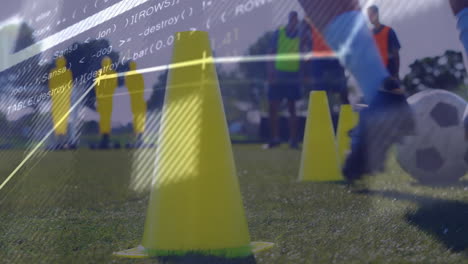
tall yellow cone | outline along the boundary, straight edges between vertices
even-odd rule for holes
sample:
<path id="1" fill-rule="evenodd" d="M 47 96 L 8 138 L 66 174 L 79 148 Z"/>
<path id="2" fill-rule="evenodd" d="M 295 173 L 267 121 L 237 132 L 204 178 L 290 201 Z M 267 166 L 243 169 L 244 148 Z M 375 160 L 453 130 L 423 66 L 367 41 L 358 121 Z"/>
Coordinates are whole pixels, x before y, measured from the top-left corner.
<path id="1" fill-rule="evenodd" d="M 349 152 L 351 141 L 349 134 L 350 130 L 356 126 L 358 121 L 358 117 L 357 113 L 353 111 L 351 105 L 347 104 L 341 106 L 340 112 L 337 132 L 337 136 L 338 152 L 341 163 L 342 165 L 345 160 L 348 150 Z"/>
<path id="2" fill-rule="evenodd" d="M 335 143 L 335 139 L 331 117 L 329 111 L 328 100 L 325 91 L 312 91 L 310 95 L 308 115 L 306 125 L 299 179 L 303 181 L 338 181 L 342 179 L 338 163 L 338 157 Z"/>
<path id="3" fill-rule="evenodd" d="M 172 68 L 169 75 L 159 141 L 155 179 L 148 208 L 142 245 L 136 248 L 113 254 L 124 257 L 179 256 L 191 254 L 231 258 L 249 257 L 256 250 L 271 247 L 269 243 L 255 244 L 251 243 L 241 198 L 225 116 L 216 73 L 212 58 L 208 35 L 206 32 L 184 32 L 177 34 L 174 48 Z"/>

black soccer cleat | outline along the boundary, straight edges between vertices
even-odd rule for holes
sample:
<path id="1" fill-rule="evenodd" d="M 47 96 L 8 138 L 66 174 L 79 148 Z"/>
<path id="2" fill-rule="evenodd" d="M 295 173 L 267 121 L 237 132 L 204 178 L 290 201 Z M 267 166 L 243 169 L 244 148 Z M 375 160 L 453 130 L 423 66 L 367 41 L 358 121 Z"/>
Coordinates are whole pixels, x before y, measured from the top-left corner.
<path id="1" fill-rule="evenodd" d="M 385 167 L 385 163 L 388 151 L 393 144 L 401 142 L 405 136 L 414 134 L 415 125 L 411 109 L 407 102 L 404 94 L 393 92 L 399 90 L 394 80 L 384 80 L 384 89 L 380 90 L 368 107 L 361 111 L 358 125 L 353 130 L 351 134 L 351 149 L 343 167 L 343 175 L 348 182 L 353 182 L 361 178 L 365 175 L 383 171 Z"/>

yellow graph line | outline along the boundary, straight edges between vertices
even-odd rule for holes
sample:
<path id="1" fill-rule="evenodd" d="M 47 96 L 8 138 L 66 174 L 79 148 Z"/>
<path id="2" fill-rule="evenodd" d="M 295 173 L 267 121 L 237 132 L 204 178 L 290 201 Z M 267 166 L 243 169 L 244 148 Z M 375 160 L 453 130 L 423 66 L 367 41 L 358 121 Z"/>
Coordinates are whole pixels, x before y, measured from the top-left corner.
<path id="1" fill-rule="evenodd" d="M 306 60 L 319 57 L 322 58 L 336 58 L 336 56 L 327 56 L 329 57 L 317 56 L 312 51 L 307 53 L 296 53 L 292 54 L 270 55 L 246 56 L 220 57 L 216 58 L 210 57 L 206 57 L 206 54 L 200 59 L 164 65 L 151 67 L 143 69 L 132 71 L 113 74 L 99 76 L 89 88 L 85 92 L 63 117 L 59 120 L 58 125 L 62 123 L 65 119 L 79 104 L 96 85 L 101 80 L 120 77 L 127 75 L 155 72 L 178 68 L 195 66 L 200 65 L 203 67 L 208 63 L 219 64 L 241 63 L 256 62 L 260 62 L 282 60 L 286 61 L 291 60 L 299 60 L 297 59 Z M 54 131 L 52 128 L 44 137 L 28 154 L 23 160 L 10 174 L 0 186 L 0 192 L 5 186 L 11 180 L 22 167 L 37 151 Z"/>
<path id="2" fill-rule="evenodd" d="M 10 174 L 0 186 L 0 190 L 2 190 L 6 185 L 16 174 L 24 165 L 37 151 L 44 143 L 47 139 L 54 131 L 54 129 L 51 129 L 44 137 L 40 142 L 36 144 L 36 145 L 21 162 Z M 63 117 L 59 120 L 58 124 L 61 124 L 66 118 L 79 104 L 86 96 L 94 87 L 95 87 L 96 83 L 95 81 L 85 92 Z"/>

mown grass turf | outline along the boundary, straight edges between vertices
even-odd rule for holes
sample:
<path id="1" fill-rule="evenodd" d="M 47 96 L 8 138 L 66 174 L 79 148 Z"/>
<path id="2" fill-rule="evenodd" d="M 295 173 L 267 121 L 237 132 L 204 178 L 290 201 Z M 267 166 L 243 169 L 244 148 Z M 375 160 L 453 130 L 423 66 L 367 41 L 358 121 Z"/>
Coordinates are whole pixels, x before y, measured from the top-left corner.
<path id="1" fill-rule="evenodd" d="M 265 151 L 257 145 L 235 145 L 234 151 L 244 204 L 252 240 L 273 242 L 277 245 L 271 250 L 256 255 L 256 263 L 468 263 L 468 184 L 466 179 L 457 185 L 438 188 L 418 185 L 398 167 L 393 158 L 389 160 L 387 173 L 374 177 L 368 177 L 352 188 L 340 183 L 310 183 L 298 182 L 297 178 L 301 152 L 284 148 Z M 137 246 L 141 240 L 149 194 L 147 190 L 137 192 L 130 190 L 133 152 L 128 150 L 96 151 L 81 149 L 76 152 L 44 152 L 34 156 L 0 192 L 0 263 L 158 263 L 157 260 L 129 260 L 112 257 L 112 252 Z M 28 153 L 18 151 L 2 151 L 0 155 L 0 183 L 4 181 Z"/>

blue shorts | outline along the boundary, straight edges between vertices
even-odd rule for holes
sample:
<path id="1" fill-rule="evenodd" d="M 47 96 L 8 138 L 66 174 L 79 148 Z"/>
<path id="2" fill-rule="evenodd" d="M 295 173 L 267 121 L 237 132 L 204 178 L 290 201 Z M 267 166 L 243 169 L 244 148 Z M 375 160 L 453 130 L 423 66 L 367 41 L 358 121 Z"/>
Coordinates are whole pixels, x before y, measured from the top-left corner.
<path id="1" fill-rule="evenodd" d="M 295 101 L 301 99 L 301 89 L 300 74 L 296 72 L 283 72 L 277 71 L 274 82 L 269 85 L 268 93 L 268 97 L 270 101 L 280 101 L 284 99 Z"/>
<path id="2" fill-rule="evenodd" d="M 309 84 L 310 90 L 317 91 L 325 91 L 342 93 L 347 91 L 347 82 L 344 69 L 340 63 L 338 59 L 324 58 L 322 59 L 315 59 L 308 63 L 307 69 L 307 73 L 311 78 L 312 83 Z"/>

